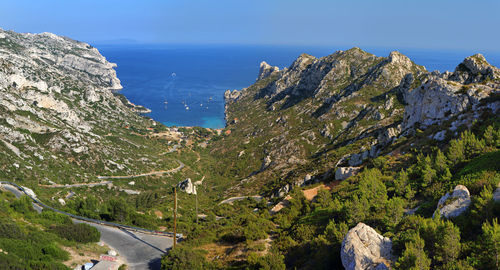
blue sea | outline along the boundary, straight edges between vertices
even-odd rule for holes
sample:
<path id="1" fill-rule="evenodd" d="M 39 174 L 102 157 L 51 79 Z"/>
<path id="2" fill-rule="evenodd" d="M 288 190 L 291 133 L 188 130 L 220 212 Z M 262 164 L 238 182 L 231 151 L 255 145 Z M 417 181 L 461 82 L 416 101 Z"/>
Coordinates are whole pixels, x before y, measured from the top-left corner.
<path id="1" fill-rule="evenodd" d="M 265 61 L 274 66 L 287 67 L 302 53 L 306 53 L 319 57 L 328 55 L 338 50 L 346 50 L 348 47 L 314 47 L 268 46 L 218 45 L 95 45 L 106 58 L 111 62 L 117 63 L 117 74 L 124 88 L 120 92 L 134 103 L 145 106 L 153 111 L 148 116 L 168 126 L 200 126 L 210 128 L 221 128 L 225 127 L 223 94 L 226 90 L 240 89 L 249 86 L 254 83 L 258 74 L 260 61 Z M 454 51 L 399 49 L 400 52 L 408 56 L 416 63 L 425 66 L 427 70 L 452 71 L 466 57 L 478 52 L 473 51 Z M 500 53 L 481 52 L 492 65 L 500 66 Z M 386 56 L 395 48 L 361 48 L 378 56 Z"/>

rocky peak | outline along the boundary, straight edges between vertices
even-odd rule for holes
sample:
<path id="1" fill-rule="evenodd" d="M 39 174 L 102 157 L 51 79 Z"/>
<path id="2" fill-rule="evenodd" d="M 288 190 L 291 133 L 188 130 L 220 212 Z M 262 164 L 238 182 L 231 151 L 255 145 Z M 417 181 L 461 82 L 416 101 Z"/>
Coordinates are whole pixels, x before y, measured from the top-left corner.
<path id="1" fill-rule="evenodd" d="M 391 51 L 388 57 L 389 62 L 392 63 L 407 67 L 411 67 L 413 64 L 411 60 L 406 56 L 397 51 Z"/>
<path id="2" fill-rule="evenodd" d="M 490 65 L 481 54 L 477 54 L 466 58 L 456 69 L 453 73 L 446 72 L 442 74 L 434 73 L 428 74 L 424 83 L 415 89 L 409 89 L 403 90 L 403 95 L 407 104 L 404 115 L 403 124 L 403 129 L 411 128 L 415 123 L 420 123 L 422 128 L 433 124 L 440 123 L 466 111 L 470 107 L 476 112 L 482 109 L 491 109 L 495 115 L 500 108 L 500 105 L 498 101 L 492 104 L 484 106 L 482 100 L 486 100 L 500 90 L 500 84 L 498 80 L 500 72 L 498 68 Z M 464 118 L 462 124 L 466 124 L 472 122 Z"/>
<path id="3" fill-rule="evenodd" d="M 468 57 L 464 59 L 464 61 L 457 66 L 454 72 L 450 77 L 450 79 L 466 84 L 483 82 L 486 80 L 492 80 L 500 78 L 500 69 L 497 68 L 488 63 L 484 56 L 479 53 Z"/>
<path id="4" fill-rule="evenodd" d="M 279 72 L 279 68 L 275 66 L 272 66 L 270 65 L 264 61 L 263 60 L 260 64 L 260 66 L 258 78 L 257 80 L 261 80 L 268 77 L 273 74 L 277 72 Z"/>
<path id="5" fill-rule="evenodd" d="M 317 58 L 308 54 L 303 53 L 294 61 L 290 67 L 290 70 L 294 70 L 295 71 L 299 70 L 303 70 L 307 68 L 311 63 L 317 60 Z"/>

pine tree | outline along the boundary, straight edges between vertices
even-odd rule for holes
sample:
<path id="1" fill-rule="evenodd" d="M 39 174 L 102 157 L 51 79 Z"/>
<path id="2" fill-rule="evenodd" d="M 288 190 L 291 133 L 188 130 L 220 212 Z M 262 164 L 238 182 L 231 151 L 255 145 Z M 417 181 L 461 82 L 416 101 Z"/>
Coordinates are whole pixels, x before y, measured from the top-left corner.
<path id="1" fill-rule="evenodd" d="M 425 244 L 424 240 L 416 233 L 413 240 L 405 244 L 405 249 L 398 261 L 396 262 L 395 269 L 408 270 L 425 270 L 430 269 L 431 261 L 427 256 L 424 250 Z"/>
<path id="2" fill-rule="evenodd" d="M 438 149 L 434 161 L 434 168 L 440 173 L 442 173 L 447 167 L 448 169 L 448 161 L 446 157 L 441 150 Z"/>
<path id="3" fill-rule="evenodd" d="M 479 264 L 478 268 L 483 269 L 499 269 L 500 265 L 500 226 L 496 218 L 495 218 L 492 223 L 487 222 L 483 223 L 482 228 L 483 233 L 479 240 L 478 250 L 476 254 Z"/>
<path id="4" fill-rule="evenodd" d="M 386 205 L 386 209 L 385 222 L 387 226 L 392 227 L 396 226 L 401 220 L 403 216 L 404 212 L 404 208 L 405 202 L 404 200 L 398 197 L 394 197 L 389 200 Z"/>
<path id="5" fill-rule="evenodd" d="M 402 169 L 398 174 L 395 180 L 394 181 L 395 189 L 395 193 L 400 196 L 404 196 L 405 195 L 406 187 L 409 184 L 408 175 L 406 171 Z"/>

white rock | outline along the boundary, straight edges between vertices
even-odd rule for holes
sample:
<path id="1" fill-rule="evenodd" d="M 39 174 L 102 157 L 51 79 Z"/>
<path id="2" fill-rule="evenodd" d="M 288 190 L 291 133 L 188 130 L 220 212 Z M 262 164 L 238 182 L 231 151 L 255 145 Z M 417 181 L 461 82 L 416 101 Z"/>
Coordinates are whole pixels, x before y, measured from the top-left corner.
<path id="1" fill-rule="evenodd" d="M 192 183 L 190 178 L 188 178 L 178 183 L 178 185 L 177 185 L 180 189 L 181 190 L 189 194 L 197 194 L 196 187 L 193 183 Z"/>
<path id="2" fill-rule="evenodd" d="M 390 239 L 379 234 L 372 228 L 363 223 L 358 223 L 355 227 L 349 230 L 342 243 L 341 252 L 341 257 L 342 263 L 346 270 L 385 269 L 389 269 L 391 263 L 394 259 L 392 252 L 392 242 Z"/>
<path id="3" fill-rule="evenodd" d="M 64 200 L 65 199 L 59 198 L 58 201 L 60 204 L 64 206 L 66 204 Z"/>
<path id="4" fill-rule="evenodd" d="M 127 184 L 131 185 L 135 185 L 135 181 L 131 181 Z"/>
<path id="5" fill-rule="evenodd" d="M 344 180 L 358 173 L 360 169 L 360 167 L 338 167 L 335 173 L 335 180 Z"/>
<path id="6" fill-rule="evenodd" d="M 464 185 L 458 185 L 454 188 L 453 192 L 445 194 L 439 201 L 436 211 L 440 211 L 439 212 L 442 217 L 449 218 L 457 217 L 458 216 L 467 210 L 471 203 L 470 194 L 468 190 Z M 436 213 L 435 211 L 433 218 Z"/>
<path id="7" fill-rule="evenodd" d="M 260 68 L 258 78 L 258 80 L 261 80 L 268 77 L 273 74 L 279 71 L 279 68 L 275 66 L 271 66 L 264 61 L 263 60 L 260 64 Z"/>

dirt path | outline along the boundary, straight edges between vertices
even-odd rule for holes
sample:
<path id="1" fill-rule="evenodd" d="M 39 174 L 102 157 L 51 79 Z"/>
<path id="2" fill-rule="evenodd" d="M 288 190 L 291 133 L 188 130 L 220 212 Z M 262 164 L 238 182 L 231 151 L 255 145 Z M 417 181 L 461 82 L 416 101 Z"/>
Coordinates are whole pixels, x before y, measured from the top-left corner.
<path id="1" fill-rule="evenodd" d="M 181 170 L 185 167 L 185 164 L 181 162 L 182 161 L 176 159 L 176 160 L 179 164 L 180 165 L 176 168 L 168 170 L 156 171 L 151 172 L 147 173 L 139 174 L 135 175 L 117 176 L 97 176 L 98 179 L 127 179 L 140 177 L 147 176 L 156 175 L 160 175 L 168 173 L 173 173 L 177 172 Z"/>

